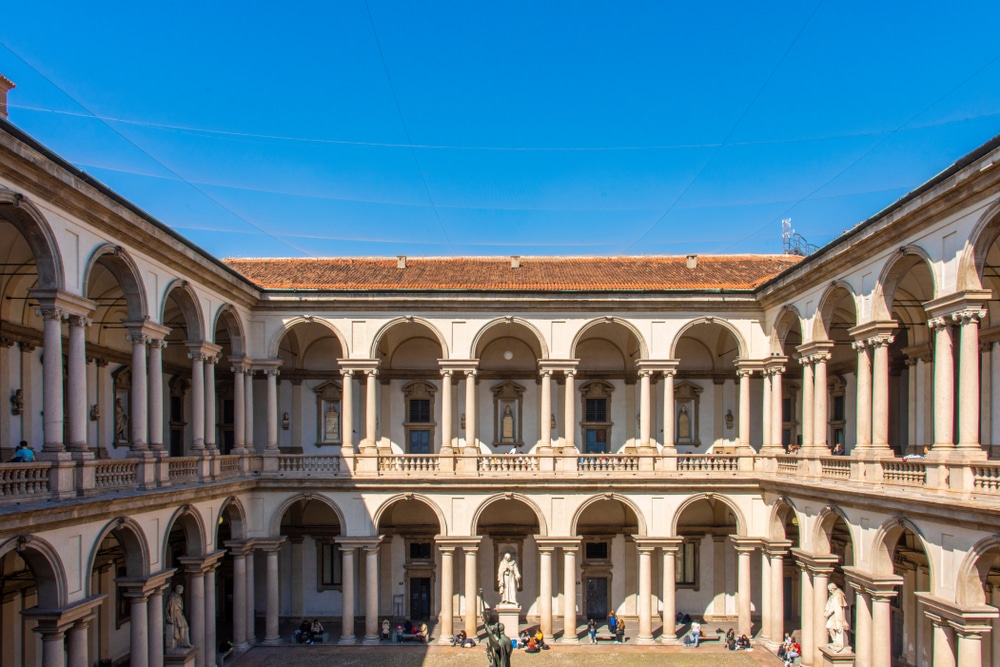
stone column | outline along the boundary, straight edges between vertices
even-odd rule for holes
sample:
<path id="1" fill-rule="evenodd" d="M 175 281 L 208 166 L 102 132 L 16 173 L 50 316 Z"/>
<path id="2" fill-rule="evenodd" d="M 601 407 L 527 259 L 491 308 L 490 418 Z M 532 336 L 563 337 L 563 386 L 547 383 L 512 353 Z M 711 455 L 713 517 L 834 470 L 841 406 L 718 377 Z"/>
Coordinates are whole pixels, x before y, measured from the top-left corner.
<path id="1" fill-rule="evenodd" d="M 934 382 L 934 439 L 933 450 L 938 451 L 954 449 L 954 424 L 953 419 L 954 409 L 953 386 L 953 356 L 951 332 L 944 317 L 930 319 L 928 325 L 934 332 L 934 360 L 933 364 Z"/>
<path id="2" fill-rule="evenodd" d="M 676 627 L 676 590 L 675 586 L 676 572 L 676 553 L 684 541 L 679 538 L 674 538 L 661 546 L 662 560 L 662 621 L 663 629 L 660 642 L 667 644 L 672 644 L 677 642 Z"/>
<path id="3" fill-rule="evenodd" d="M 813 566 L 813 600 L 814 608 L 813 612 L 814 628 L 813 634 L 815 647 L 813 664 L 818 667 L 822 665 L 824 658 L 819 648 L 828 644 L 828 632 L 826 628 L 825 611 L 828 593 L 829 578 L 832 573 L 832 568 L 817 567 Z M 891 642 L 885 641 L 887 645 Z"/>
<path id="4" fill-rule="evenodd" d="M 894 337 L 890 335 L 881 335 L 869 341 L 874 352 L 873 367 L 872 410 L 872 447 L 883 451 L 889 449 L 888 439 L 889 433 L 889 370 L 888 345 L 893 342 Z"/>
<path id="5" fill-rule="evenodd" d="M 150 448 L 155 451 L 161 451 L 165 449 L 163 441 L 164 427 L 163 415 L 164 413 L 162 363 L 162 350 L 167 347 L 167 341 L 160 339 L 151 339 L 148 346 L 149 353 L 148 366 L 148 438 Z"/>
<path id="6" fill-rule="evenodd" d="M 44 454 L 65 452 L 63 426 L 64 420 L 63 383 L 61 323 L 66 316 L 66 311 L 53 307 L 41 308 L 39 312 L 43 320 L 43 374 Z M 64 633 L 59 632 L 60 642 Z"/>
<path id="7" fill-rule="evenodd" d="M 339 644 L 354 644 L 357 640 L 355 633 L 355 563 L 356 551 L 355 544 L 338 544 L 342 558 L 342 632 Z"/>
<path id="8" fill-rule="evenodd" d="M 280 601 L 279 590 L 279 555 L 281 540 L 274 544 L 270 544 L 262 548 L 266 555 L 266 599 L 264 644 L 276 644 L 280 643 L 279 622 Z"/>
<path id="9" fill-rule="evenodd" d="M 740 379 L 740 422 L 739 443 L 740 447 L 750 447 L 750 377 L 753 373 L 750 369 L 742 368 L 736 372 Z"/>
<path id="10" fill-rule="evenodd" d="M 782 372 L 780 368 L 773 368 L 771 378 L 771 401 L 772 413 L 771 417 L 772 441 L 772 447 L 780 450 L 782 443 L 782 433 L 783 429 L 782 410 Z"/>
<path id="11" fill-rule="evenodd" d="M 440 602 L 441 606 L 439 638 L 437 644 L 448 644 L 454 634 L 454 562 L 455 546 L 439 543 L 438 546 L 441 556 Z M 450 375 L 444 379 L 450 383 Z"/>
<path id="12" fill-rule="evenodd" d="M 207 564 L 204 577 L 205 587 L 204 605 L 205 625 L 205 656 L 206 664 L 210 666 L 215 665 L 217 648 L 218 644 L 217 640 L 216 583 L 216 569 L 218 565 L 218 558 L 214 562 Z M 220 559 L 223 552 L 217 552 Z"/>
<path id="13" fill-rule="evenodd" d="M 576 579 L 577 573 L 576 556 L 579 548 L 579 544 L 563 545 L 564 567 L 564 580 L 563 584 L 564 590 L 564 633 L 560 643 L 578 643 L 578 638 L 576 632 Z"/>
<path id="14" fill-rule="evenodd" d="M 988 413 L 990 422 L 990 436 L 991 452 L 996 456 L 1000 447 L 1000 343 L 994 342 L 990 344 L 991 348 L 989 357 L 990 361 L 990 379 L 989 408 L 986 412 Z M 995 631 L 992 636 L 998 636 Z"/>
<path id="15" fill-rule="evenodd" d="M 798 565 L 800 569 L 800 593 L 801 633 L 800 643 L 802 650 L 801 665 L 812 666 L 815 652 L 814 645 L 814 610 L 812 578 L 807 563 L 799 561 Z"/>
<path id="16" fill-rule="evenodd" d="M 712 615 L 717 616 L 726 616 L 727 592 L 726 579 L 727 575 L 725 551 L 726 535 L 712 535 L 713 545 L 712 565 L 713 569 L 713 596 Z"/>
<path id="17" fill-rule="evenodd" d="M 664 391 L 663 406 L 664 414 L 663 421 L 664 425 L 663 448 L 663 454 L 669 454 L 676 453 L 676 445 L 674 415 L 674 377 L 676 373 L 676 369 L 663 370 L 664 384 Z"/>
<path id="18" fill-rule="evenodd" d="M 773 623 L 771 608 L 771 593 L 772 589 L 771 576 L 771 562 L 768 554 L 769 546 L 764 541 L 761 552 L 761 596 L 760 619 L 760 628 L 757 641 L 769 647 L 773 645 L 771 638 L 771 631 Z"/>
<path id="19" fill-rule="evenodd" d="M 572 450 L 576 448 L 575 441 L 576 418 L 575 413 L 576 402 L 577 398 L 575 388 L 575 370 L 566 370 L 564 373 L 565 377 L 564 402 L 564 442 L 563 446 L 564 450 Z"/>
<path id="20" fill-rule="evenodd" d="M 244 369 L 240 363 L 234 363 L 231 369 L 234 375 L 233 379 L 234 387 L 234 453 L 244 454 L 246 450 L 245 409 L 246 407 L 245 402 Z"/>
<path id="21" fill-rule="evenodd" d="M 254 433 L 254 404 L 253 381 L 254 370 L 250 368 L 246 368 L 244 372 L 244 412 L 245 434 L 246 448 L 252 453 L 256 451 L 256 445 Z"/>
<path id="22" fill-rule="evenodd" d="M 88 452 L 87 433 L 87 401 L 88 397 L 86 371 L 85 327 L 91 325 L 91 320 L 81 316 L 71 315 L 69 319 L 69 331 L 67 369 L 68 444 L 70 450 L 77 452 Z"/>
<path id="23" fill-rule="evenodd" d="M 304 567 L 302 547 L 304 540 L 304 535 L 288 535 L 289 554 L 291 574 L 289 584 L 291 616 L 299 618 L 304 618 L 304 578 L 303 573 Z"/>
<path id="24" fill-rule="evenodd" d="M 550 639 L 552 635 L 552 578 L 553 574 L 552 570 L 553 546 L 540 544 L 538 547 L 540 558 L 539 589 L 539 602 L 540 628 L 546 640 Z"/>
<path id="25" fill-rule="evenodd" d="M 652 545 L 641 545 L 636 545 L 639 553 L 638 611 L 639 619 L 639 630 L 637 639 L 638 643 L 645 644 L 653 643 L 652 626 L 652 576 L 651 567 L 652 553 L 656 547 Z"/>
<path id="26" fill-rule="evenodd" d="M 650 412 L 651 403 L 650 396 L 650 378 L 652 371 L 644 369 L 639 371 L 640 385 L 640 395 L 639 418 L 640 429 L 639 438 L 639 446 L 644 447 L 650 447 L 650 425 L 651 421 Z"/>
<path id="27" fill-rule="evenodd" d="M 873 594 L 871 598 L 872 608 L 872 645 L 873 649 L 872 658 L 872 667 L 892 667 L 891 642 L 885 640 L 891 636 L 890 607 L 890 599 L 895 596 L 895 592 Z"/>
<path id="28" fill-rule="evenodd" d="M 205 402 L 205 447 L 209 450 L 214 450 L 216 454 L 219 448 L 216 439 L 217 424 L 216 419 L 216 392 L 215 367 L 218 360 L 217 354 L 206 357 L 204 364 Z"/>
<path id="29" fill-rule="evenodd" d="M 230 548 L 233 559 L 233 645 L 239 647 L 247 646 L 247 606 L 246 569 L 247 555 L 242 545 Z"/>
<path id="30" fill-rule="evenodd" d="M 466 408 L 465 412 L 466 418 L 466 430 L 465 437 L 466 441 L 465 446 L 475 452 L 478 452 L 478 448 L 476 422 L 477 411 L 476 380 L 477 371 L 473 368 L 466 371 L 466 396 L 465 400 Z"/>
<path id="31" fill-rule="evenodd" d="M 201 343 L 188 343 L 188 347 L 192 350 L 187 355 L 191 362 L 191 401 L 192 447 L 199 455 L 205 448 L 205 407 L 204 362 L 207 356 L 200 351 Z"/>
<path id="32" fill-rule="evenodd" d="M 155 587 L 151 590 L 147 604 L 148 635 L 148 661 L 149 667 L 162 667 L 164 660 L 164 625 L 163 614 L 164 608 L 163 593 L 166 588 L 166 584 Z"/>
<path id="33" fill-rule="evenodd" d="M 855 650 L 857 667 L 872 667 L 873 647 L 873 623 L 870 593 L 864 589 L 852 584 L 857 593 L 855 599 Z M 878 637 L 878 641 L 885 641 L 888 635 Z"/>
<path id="34" fill-rule="evenodd" d="M 365 407 L 366 421 L 366 432 L 364 446 L 370 448 L 377 446 L 377 406 L 376 402 L 377 392 L 377 381 L 378 369 L 370 369 L 366 371 L 366 403 Z"/>
<path id="35" fill-rule="evenodd" d="M 829 449 L 828 436 L 828 398 L 827 375 L 827 362 L 832 356 L 828 353 L 816 353 L 814 357 L 814 416 L 813 420 L 814 428 L 813 442 L 815 446 Z"/>
<path id="36" fill-rule="evenodd" d="M 540 399 L 539 430 L 539 446 L 544 447 L 551 447 L 551 381 L 552 371 L 548 369 L 543 369 L 539 372 L 541 376 Z"/>
<path id="37" fill-rule="evenodd" d="M 59 624 L 40 621 L 34 631 L 42 636 L 42 667 L 65 667 L 65 627 Z M 136 662 L 137 667 L 146 667 L 144 661 Z"/>
<path id="38" fill-rule="evenodd" d="M 267 432 L 266 453 L 274 455 L 279 454 L 278 439 L 278 411 L 277 388 L 277 377 L 280 373 L 276 367 L 271 367 L 264 370 L 266 376 L 267 406 L 266 420 L 267 428 Z"/>
<path id="39" fill-rule="evenodd" d="M 958 642 L 958 654 L 957 667 L 982 667 L 982 631 L 988 630 L 988 627 L 982 628 L 957 628 Z"/>
<path id="40" fill-rule="evenodd" d="M 956 667 L 956 659 L 954 647 L 954 632 L 946 620 L 936 616 L 931 616 L 933 627 L 933 654 L 932 663 L 933 667 Z"/>
<path id="41" fill-rule="evenodd" d="M 857 351 L 856 428 L 856 449 L 861 450 L 870 449 L 872 434 L 872 389 L 871 384 L 872 380 L 871 365 L 869 356 L 868 345 L 866 341 L 854 341 L 851 346 Z"/>
<path id="42" fill-rule="evenodd" d="M 918 359 L 913 357 L 907 357 L 904 361 L 907 372 L 907 440 L 909 452 L 904 451 L 904 454 L 909 453 L 919 453 L 920 449 L 918 446 L 918 404 L 917 400 L 918 372 Z"/>
<path id="43" fill-rule="evenodd" d="M 344 368 L 340 370 L 343 377 L 342 386 L 342 451 L 351 454 L 355 453 L 354 426 L 354 369 Z"/>
<path id="44" fill-rule="evenodd" d="M 189 626 L 191 643 L 196 648 L 195 661 L 196 667 L 210 667 L 214 661 L 209 661 L 206 628 L 205 589 L 205 577 L 199 566 L 195 571 L 189 571 L 188 603 L 185 607 L 189 617 Z"/>
<path id="45" fill-rule="evenodd" d="M 130 655 L 129 659 L 130 667 L 148 667 L 150 650 L 148 640 L 149 625 L 147 614 L 147 608 L 148 592 L 135 590 L 126 593 L 130 604 Z"/>
<path id="46" fill-rule="evenodd" d="M 799 359 L 803 369 L 802 390 L 802 406 L 801 410 L 802 420 L 802 448 L 806 450 L 813 449 L 814 426 L 813 419 L 815 411 L 813 371 L 813 360 L 810 356 Z"/>
<path id="47" fill-rule="evenodd" d="M 442 391 L 441 398 L 442 408 L 440 453 L 443 455 L 449 455 L 453 452 L 452 442 L 453 408 L 452 383 L 453 369 L 442 369 L 440 372 L 442 376 Z"/>
<path id="48" fill-rule="evenodd" d="M 246 622 L 246 640 L 248 645 L 253 645 L 256 641 L 255 629 L 256 619 L 255 567 L 255 558 L 254 554 L 255 546 L 251 540 L 246 543 L 247 554 L 246 563 L 246 608 L 245 612 Z"/>
<path id="49" fill-rule="evenodd" d="M 738 574 L 737 581 L 737 603 L 738 631 L 740 635 L 746 634 L 749 638 L 752 634 L 751 604 L 752 600 L 750 560 L 755 546 L 749 543 L 736 542 L 735 546 L 737 555 Z"/>
<path id="50" fill-rule="evenodd" d="M 958 404 L 959 406 L 958 441 L 957 448 L 963 452 L 978 452 L 982 449 L 979 440 L 979 412 L 980 390 L 979 367 L 979 320 L 985 316 L 986 310 L 977 309 L 968 309 L 952 314 L 952 321 L 959 323 L 960 331 Z"/>
<path id="51" fill-rule="evenodd" d="M 761 447 L 762 451 L 766 450 L 773 449 L 771 420 L 772 418 L 771 377 L 772 375 L 770 369 L 765 369 L 762 374 L 762 417 L 761 421 L 762 439 L 762 443 Z"/>
<path id="52" fill-rule="evenodd" d="M 90 667 L 91 663 L 89 653 L 88 632 L 90 624 L 94 618 L 93 615 L 89 615 L 72 624 L 67 634 L 67 653 L 69 658 L 68 667 Z"/>
<path id="53" fill-rule="evenodd" d="M 769 591 L 770 599 L 770 610 L 771 620 L 770 637 L 774 643 L 783 641 L 784 627 L 784 565 L 783 558 L 788 545 L 772 544 L 768 551 L 770 559 L 770 587 Z"/>
<path id="54" fill-rule="evenodd" d="M 379 543 L 366 545 L 364 548 L 366 556 L 366 611 L 364 644 L 378 643 L 380 639 L 378 623 L 378 577 L 379 571 L 378 567 Z M 369 375 L 370 381 L 373 381 L 374 375 Z"/>
<path id="55" fill-rule="evenodd" d="M 468 545 L 463 545 L 465 577 L 464 587 L 465 593 L 464 629 L 468 637 L 478 637 L 478 615 L 479 611 L 478 596 L 477 556 L 478 546 Z"/>

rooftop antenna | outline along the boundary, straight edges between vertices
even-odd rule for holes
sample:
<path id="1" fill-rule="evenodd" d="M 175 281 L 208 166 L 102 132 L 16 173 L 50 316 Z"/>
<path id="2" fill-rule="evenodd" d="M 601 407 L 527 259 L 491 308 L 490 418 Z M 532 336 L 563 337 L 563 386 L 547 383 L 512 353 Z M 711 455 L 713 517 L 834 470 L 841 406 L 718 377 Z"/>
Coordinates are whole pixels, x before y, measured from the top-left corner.
<path id="1" fill-rule="evenodd" d="M 784 255 L 806 256 L 814 252 L 818 249 L 815 245 L 808 243 L 806 239 L 796 232 L 791 226 L 791 218 L 785 218 L 781 220 L 782 228 L 783 252 Z"/>

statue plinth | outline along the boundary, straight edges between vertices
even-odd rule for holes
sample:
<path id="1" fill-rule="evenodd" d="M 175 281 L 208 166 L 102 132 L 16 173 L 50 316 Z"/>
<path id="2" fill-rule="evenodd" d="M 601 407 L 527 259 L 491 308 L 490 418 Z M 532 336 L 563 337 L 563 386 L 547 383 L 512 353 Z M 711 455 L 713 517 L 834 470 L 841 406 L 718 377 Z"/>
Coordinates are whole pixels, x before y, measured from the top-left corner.
<path id="1" fill-rule="evenodd" d="M 196 648 L 171 648 L 166 650 L 164 657 L 164 665 L 171 667 L 195 667 L 195 658 Z"/>
<path id="2" fill-rule="evenodd" d="M 497 614 L 498 622 L 504 625 L 506 635 L 512 638 L 518 636 L 521 610 L 521 605 L 517 603 L 511 603 L 501 602 L 496 605 L 495 610 Z"/>
<path id="3" fill-rule="evenodd" d="M 855 655 L 849 646 L 845 646 L 839 653 L 832 648 L 828 645 L 819 647 L 823 657 L 823 667 L 852 667 L 855 663 Z"/>

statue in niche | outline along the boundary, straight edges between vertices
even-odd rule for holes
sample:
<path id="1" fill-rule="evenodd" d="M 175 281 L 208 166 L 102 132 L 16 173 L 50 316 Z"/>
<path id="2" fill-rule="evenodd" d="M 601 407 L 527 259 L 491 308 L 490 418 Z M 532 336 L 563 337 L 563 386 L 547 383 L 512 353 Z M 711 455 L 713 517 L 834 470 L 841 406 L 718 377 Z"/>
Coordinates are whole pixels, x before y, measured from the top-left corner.
<path id="1" fill-rule="evenodd" d="M 516 595 L 517 589 L 521 582 L 521 575 L 516 560 L 512 558 L 510 552 L 506 552 L 499 566 L 497 576 L 500 598 L 501 603 L 513 604 L 517 605 Z"/>
<path id="2" fill-rule="evenodd" d="M 290 416 L 288 412 L 284 412 L 282 418 L 282 429 L 287 431 L 290 427 Z"/>
<path id="3" fill-rule="evenodd" d="M 167 598 L 165 620 L 167 624 L 172 626 L 172 632 L 168 635 L 170 644 L 167 648 L 191 648 L 189 625 L 183 612 L 184 608 L 183 595 L 184 589 L 183 585 L 178 584 Z"/>
<path id="4" fill-rule="evenodd" d="M 502 436 L 501 441 L 506 443 L 509 442 L 514 442 L 514 421 L 511 406 L 506 404 L 502 418 Z"/>
<path id="5" fill-rule="evenodd" d="M 13 416 L 18 416 L 23 414 L 24 410 L 24 398 L 22 389 L 16 389 L 10 399 L 12 407 L 11 411 Z"/>
<path id="6" fill-rule="evenodd" d="M 125 412 L 124 406 L 120 397 L 116 399 L 114 411 L 115 411 L 115 419 L 114 417 L 115 431 L 114 438 L 116 442 L 128 442 L 128 417 Z"/>
<path id="7" fill-rule="evenodd" d="M 680 413 L 678 417 L 678 439 L 682 441 L 689 441 L 691 438 L 691 432 L 690 417 L 688 413 L 686 405 L 682 405 L 680 409 Z"/>
<path id="8" fill-rule="evenodd" d="M 828 588 L 829 595 L 825 609 L 826 625 L 830 638 L 829 647 L 834 651 L 840 653 L 845 647 L 845 634 L 847 629 L 846 618 L 846 609 L 848 605 L 846 597 L 842 590 L 835 583 L 829 583 Z"/>
<path id="9" fill-rule="evenodd" d="M 732 430 L 734 425 L 734 416 L 730 408 L 725 415 L 725 424 L 727 430 Z"/>
<path id="10" fill-rule="evenodd" d="M 325 442 L 340 442 L 340 413 L 334 409 L 331 409 L 325 413 Z"/>

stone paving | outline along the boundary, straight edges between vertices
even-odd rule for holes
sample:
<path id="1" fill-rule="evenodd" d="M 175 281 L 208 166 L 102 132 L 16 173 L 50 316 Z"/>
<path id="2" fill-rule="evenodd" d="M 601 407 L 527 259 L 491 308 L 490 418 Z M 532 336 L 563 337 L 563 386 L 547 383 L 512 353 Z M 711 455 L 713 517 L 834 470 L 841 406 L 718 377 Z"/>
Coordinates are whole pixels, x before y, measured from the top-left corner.
<path id="1" fill-rule="evenodd" d="M 442 645 L 364 646 L 311 645 L 302 646 L 254 647 L 233 661 L 227 661 L 227 667 L 324 667 L 331 665 L 365 667 L 487 667 L 488 663 L 483 647 L 460 649 Z M 550 667 L 571 665 L 575 667 L 647 667 L 667 664 L 678 667 L 781 667 L 782 662 L 765 649 L 731 652 L 720 646 L 704 646 L 697 649 L 675 646 L 616 644 L 596 645 L 584 644 L 573 646 L 555 644 L 551 650 L 529 655 L 520 650 L 514 652 L 510 661 L 513 667 Z"/>

